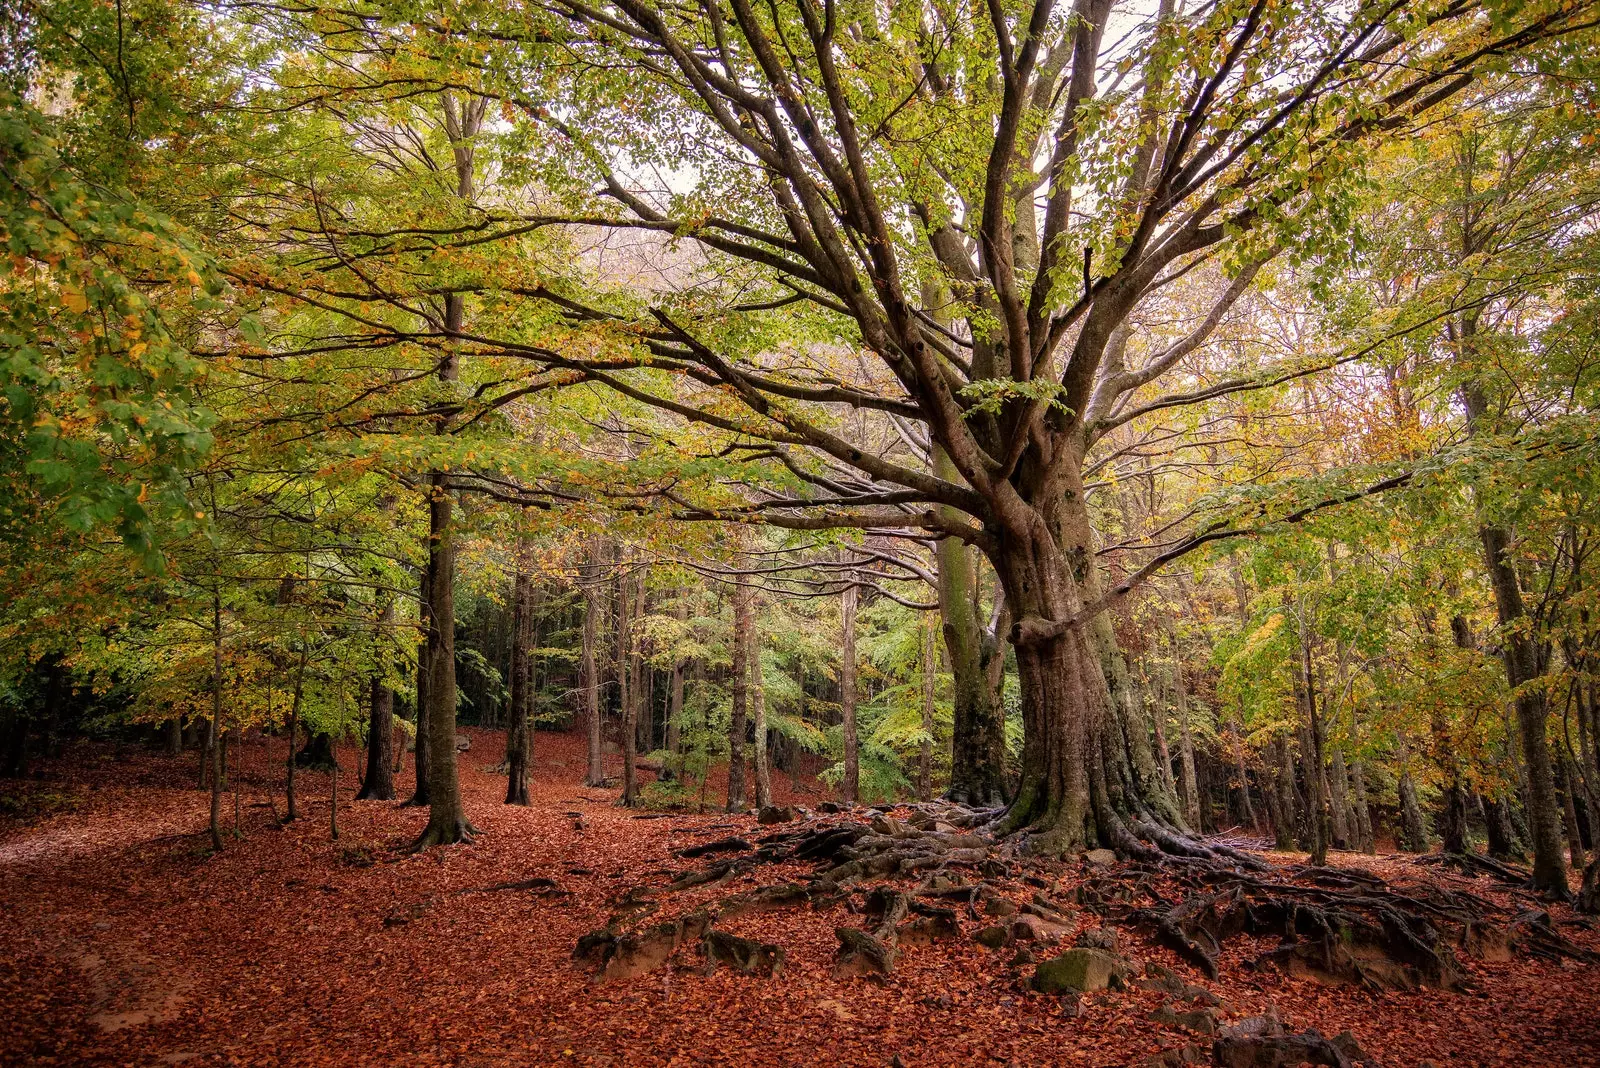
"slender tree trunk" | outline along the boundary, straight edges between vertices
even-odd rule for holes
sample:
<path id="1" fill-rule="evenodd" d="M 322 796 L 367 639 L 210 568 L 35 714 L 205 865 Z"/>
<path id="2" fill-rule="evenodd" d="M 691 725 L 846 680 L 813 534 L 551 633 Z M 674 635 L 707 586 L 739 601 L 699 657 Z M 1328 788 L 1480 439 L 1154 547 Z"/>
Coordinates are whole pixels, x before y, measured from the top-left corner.
<path id="1" fill-rule="evenodd" d="M 1564 828 L 1566 832 L 1572 867 L 1580 871 L 1585 867 L 1585 855 L 1574 798 L 1574 770 L 1570 762 L 1564 760 L 1562 765 L 1563 779 L 1561 793 Z"/>
<path id="2" fill-rule="evenodd" d="M 755 628 L 750 655 L 750 696 L 753 712 L 754 739 L 754 761 L 757 809 L 773 805 L 768 741 L 767 712 L 759 628 Z"/>
<path id="3" fill-rule="evenodd" d="M 1187 687 L 1183 674 L 1181 657 L 1175 640 L 1169 631 L 1168 637 L 1172 652 L 1171 683 L 1179 726 L 1180 762 L 1179 794 L 1184 806 L 1185 817 L 1191 828 L 1201 831 L 1199 797 Z M 1248 781 L 1243 775 L 1242 752 L 1240 762 L 1241 786 L 1245 794 L 1245 805 L 1249 808 Z M 1249 817 L 1254 824 L 1253 811 Z"/>
<path id="4" fill-rule="evenodd" d="M 1176 779 L 1173 773 L 1171 752 L 1166 735 L 1167 706 L 1163 695 L 1153 693 L 1142 662 L 1137 677 L 1141 708 L 1145 710 L 1154 739 L 1157 769 L 1167 790 L 1176 793 L 1178 789 Z"/>
<path id="5" fill-rule="evenodd" d="M 918 799 L 925 802 L 931 801 L 933 796 L 933 765 L 935 718 L 935 697 L 937 662 L 936 638 L 932 619 L 925 619 L 920 624 L 923 635 L 922 662 L 922 719 L 921 723 L 923 738 L 920 744 L 918 776 Z"/>
<path id="6" fill-rule="evenodd" d="M 209 817 L 209 828 L 213 849 L 220 852 L 223 847 L 220 825 L 220 813 L 223 784 L 224 759 L 218 733 L 220 729 L 222 702 L 223 668 L 222 654 L 223 638 L 220 586 L 214 586 L 212 602 L 213 616 L 212 702 L 211 717 L 208 733 L 208 744 L 211 760 L 211 787 Z"/>
<path id="7" fill-rule="evenodd" d="M 681 723 L 683 711 L 685 676 L 685 660 L 675 657 L 672 666 L 669 687 L 667 717 L 665 732 L 665 745 L 667 756 L 662 778 L 667 780 L 677 776 L 677 762 L 681 757 Z M 674 613 L 680 621 L 687 619 L 687 607 L 681 590 Z"/>
<path id="8" fill-rule="evenodd" d="M 848 584 L 841 595 L 841 642 L 840 693 L 842 716 L 843 754 L 843 774 L 840 784 L 840 798 L 847 803 L 855 803 L 859 798 L 859 755 L 857 731 L 857 706 L 856 619 L 858 591 L 852 572 L 845 577 Z"/>
<path id="9" fill-rule="evenodd" d="M 732 692 L 732 708 L 728 735 L 729 755 L 728 788 L 726 810 L 730 812 L 742 811 L 745 806 L 745 760 L 744 749 L 748 727 L 750 659 L 753 626 L 752 609 L 753 592 L 748 584 L 741 582 L 733 588 L 733 643 L 731 688 Z"/>
<path id="10" fill-rule="evenodd" d="M 530 749 L 531 672 L 529 650 L 533 594 L 532 577 L 525 568 L 526 546 L 519 544 L 517 569 L 513 580 L 510 661 L 510 692 L 506 739 L 507 788 L 505 804 L 529 805 L 528 784 Z"/>
<path id="11" fill-rule="evenodd" d="M 596 573 L 583 585 L 583 599 L 584 607 L 582 637 L 581 669 L 587 732 L 587 766 L 585 786 L 600 787 L 605 785 L 603 761 L 603 727 L 600 698 L 600 687 L 597 661 L 598 621 L 600 610 L 598 584 L 599 577 Z"/>
<path id="12" fill-rule="evenodd" d="M 355 799 L 393 800 L 395 795 L 392 771 L 393 716 L 394 694 L 385 682 L 384 671 L 380 668 L 370 680 L 367 762 L 361 788 Z M 392 599 L 384 604 L 378 619 L 379 642 L 386 643 L 394 620 L 394 605 Z"/>
<path id="13" fill-rule="evenodd" d="M 430 732 L 429 727 L 429 689 L 432 673 L 431 635 L 432 631 L 432 609 L 429 576 L 431 565 L 424 565 L 419 582 L 419 638 L 416 655 L 417 663 L 415 686 L 414 733 L 413 741 L 414 763 L 414 788 L 412 796 L 404 805 L 420 807 L 429 805 Z"/>
<path id="14" fill-rule="evenodd" d="M 166 750 L 169 756 L 177 757 L 181 756 L 183 748 L 183 726 L 181 717 L 175 716 L 166 721 L 165 740 Z"/>
<path id="15" fill-rule="evenodd" d="M 617 587 L 619 601 L 617 615 L 617 675 L 619 683 L 623 769 L 623 790 L 620 803 L 627 807 L 637 804 L 638 791 L 636 763 L 638 707 L 640 697 L 638 653 L 634 622 L 640 613 L 642 594 L 642 577 L 636 589 L 634 577 L 627 572 L 627 555 L 625 551 L 622 559 L 623 569 Z"/>
<path id="16" fill-rule="evenodd" d="M 1309 823 L 1312 863 L 1318 866 L 1325 865 L 1331 835 L 1322 756 L 1322 730 L 1318 707 L 1318 690 L 1307 626 L 1302 625 L 1300 635 L 1301 673 L 1299 695 L 1303 703 L 1305 719 L 1302 752 L 1310 804 Z"/>

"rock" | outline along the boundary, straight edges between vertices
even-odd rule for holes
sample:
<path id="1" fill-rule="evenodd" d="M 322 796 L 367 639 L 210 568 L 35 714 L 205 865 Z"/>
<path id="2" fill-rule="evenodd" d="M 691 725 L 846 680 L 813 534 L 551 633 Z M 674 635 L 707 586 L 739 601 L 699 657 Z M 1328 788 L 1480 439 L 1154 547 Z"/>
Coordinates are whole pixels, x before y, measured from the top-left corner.
<path id="1" fill-rule="evenodd" d="M 1003 918 L 1015 915 L 1018 911 L 1017 906 L 1007 898 L 996 896 L 985 900 L 984 911 L 986 915 Z"/>
<path id="2" fill-rule="evenodd" d="M 708 972 L 725 965 L 746 974 L 763 975 L 776 978 L 782 974 L 787 954 L 781 947 L 748 939 L 713 929 L 705 933 L 701 942 L 702 950 L 706 958 Z"/>
<path id="3" fill-rule="evenodd" d="M 1221 999 L 1216 995 L 1203 987 L 1188 985 L 1183 988 L 1181 995 L 1184 999 L 1193 1003 L 1209 1007 L 1217 1007 L 1222 1004 Z"/>
<path id="4" fill-rule="evenodd" d="M 760 825 L 774 825 L 779 823 L 790 822 L 796 819 L 796 814 L 794 808 L 787 806 L 780 807 L 771 805 L 760 807 L 757 818 Z"/>
<path id="5" fill-rule="evenodd" d="M 1052 959 L 1039 964 L 1032 979 L 1032 988 L 1042 993 L 1089 992 L 1107 989 L 1124 989 L 1132 968 L 1126 960 L 1102 950 L 1087 948 L 1073 948 Z"/>
<path id="6" fill-rule="evenodd" d="M 1115 864 L 1117 859 L 1115 854 L 1112 850 L 1101 848 L 1087 851 L 1083 856 L 1084 861 L 1092 867 L 1107 867 Z"/>
<path id="7" fill-rule="evenodd" d="M 1048 921 L 1031 913 L 1024 913 L 1015 917 L 1011 924 L 1011 934 L 1016 941 L 1032 941 L 1044 943 L 1053 943 L 1061 941 L 1071 931 L 1068 927 Z"/>
<path id="8" fill-rule="evenodd" d="M 1149 1017 L 1152 1021 L 1170 1028 L 1174 1028 L 1205 1035 L 1211 1035 L 1217 1032 L 1216 1018 L 1209 1010 L 1178 1011 L 1170 1002 L 1155 1010 Z"/>
<path id="9" fill-rule="evenodd" d="M 1011 939 L 1010 929 L 1006 926 L 994 925 L 979 930 L 973 937 L 974 941 L 988 948 L 997 950 L 1004 947 Z"/>
<path id="10" fill-rule="evenodd" d="M 1156 962 L 1147 962 L 1144 967 L 1145 979 L 1141 985 L 1147 989 L 1164 991 L 1173 994 L 1181 994 L 1186 986 L 1182 978 L 1169 968 Z"/>
<path id="11" fill-rule="evenodd" d="M 1307 1063 L 1335 1068 L 1353 1068 L 1358 1065 L 1376 1068 L 1376 1063 L 1364 1057 L 1352 1036 L 1347 1031 L 1330 1042 L 1314 1029 L 1301 1034 L 1238 1035 L 1226 1033 L 1214 1040 L 1212 1049 L 1213 1063 L 1218 1068 L 1289 1068 Z"/>
<path id="12" fill-rule="evenodd" d="M 1225 1037 L 1237 1038 L 1254 1037 L 1267 1037 L 1285 1034 L 1283 1027 L 1275 1012 L 1269 1012 L 1269 1014 L 1249 1017 L 1223 1027 L 1220 1033 Z"/>
<path id="13" fill-rule="evenodd" d="M 869 826 L 874 833 L 894 838 L 901 838 L 916 835 L 915 829 L 884 813 L 879 813 L 870 821 Z"/>
<path id="14" fill-rule="evenodd" d="M 843 811 L 839 803 L 832 801 L 822 801 L 817 806 L 817 811 L 822 814 L 837 814 Z"/>
<path id="15" fill-rule="evenodd" d="M 944 909 L 940 915 L 921 915 L 896 927 L 896 940 L 899 945 L 922 945 L 961 937 L 960 927 L 953 911 Z"/>
<path id="16" fill-rule="evenodd" d="M 1011 960 L 1010 964 L 1014 967 L 1020 967 L 1035 963 L 1037 959 L 1035 954 L 1031 948 L 1023 945 L 1016 953 Z"/>
<path id="17" fill-rule="evenodd" d="M 459 734 L 455 736 L 455 747 L 457 752 L 466 752 L 470 750 L 471 746 L 471 740 L 469 736 Z"/>
<path id="18" fill-rule="evenodd" d="M 840 927 L 835 930 L 840 943 L 833 972 L 835 978 L 855 977 L 873 975 L 886 976 L 892 973 L 897 954 L 895 946 L 866 931 L 854 928 Z"/>
<path id="19" fill-rule="evenodd" d="M 1180 1047 L 1164 1051 L 1147 1059 L 1144 1063 L 1144 1068 L 1180 1068 L 1184 1065 L 1195 1065 L 1204 1063 L 1204 1052 L 1192 1042 Z"/>
<path id="20" fill-rule="evenodd" d="M 1099 949 L 1114 953 L 1118 950 L 1118 932 L 1112 928 L 1097 927 L 1085 929 L 1079 933 L 1074 942 L 1075 947 Z"/>

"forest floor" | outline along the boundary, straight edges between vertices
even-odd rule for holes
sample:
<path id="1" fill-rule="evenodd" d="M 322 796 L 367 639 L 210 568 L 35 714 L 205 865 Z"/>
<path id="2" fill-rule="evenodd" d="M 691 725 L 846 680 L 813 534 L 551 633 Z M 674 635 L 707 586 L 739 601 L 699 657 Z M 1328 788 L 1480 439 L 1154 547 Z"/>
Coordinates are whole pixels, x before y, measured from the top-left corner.
<path id="1" fill-rule="evenodd" d="M 619 893 L 683 868 L 673 849 L 731 834 L 759 835 L 753 816 L 634 813 L 615 806 L 617 790 L 585 788 L 579 735 L 539 734 L 530 808 L 503 806 L 499 734 L 466 730 L 475 743 L 460 763 L 470 818 L 483 831 L 475 845 L 410 855 L 403 850 L 425 824 L 425 811 L 351 800 L 361 754 L 343 750 L 338 842 L 329 841 L 329 774 L 300 773 L 303 819 L 280 830 L 282 740 L 246 742 L 238 781 L 242 837 L 214 856 L 203 832 L 208 796 L 195 788 L 196 754 L 175 759 L 131 746 L 76 744 L 29 781 L 0 780 L 0 799 L 23 811 L 0 820 L 0 1064 L 458 1065 L 479 1068 L 532 1065 L 1131 1065 L 1194 1040 L 1149 1019 L 1169 996 L 1150 989 L 1089 995 L 1076 1007 L 1026 989 L 1032 969 L 966 938 L 907 948 L 887 980 L 834 979 L 835 926 L 860 925 L 843 904 L 746 915 L 717 926 L 785 947 L 788 965 L 779 978 L 665 967 L 633 979 L 599 983 L 570 960 L 577 937 L 603 923 Z M 1353 1033 L 1367 1055 L 1386 1065 L 1600 1065 L 1600 966 L 1568 962 L 1464 960 L 1468 990 L 1373 993 L 1245 967 L 1251 939 L 1227 943 L 1220 978 L 1209 982 L 1167 950 L 1124 930 L 1121 951 L 1137 962 L 1159 962 L 1220 996 L 1223 1021 L 1274 1010 L 1290 1028 Z M 1407 880 L 1440 878 L 1403 857 L 1336 856 L 1335 863 Z M 1551 919 L 1578 944 L 1600 950 L 1600 939 L 1557 905 Z M 826 795 L 778 774 L 779 801 L 809 806 Z M 1479 878 L 1472 891 L 1502 901 L 1511 892 Z M 557 888 L 492 889 L 542 876 Z M 727 890 L 774 881 L 757 870 Z M 396 788 L 410 794 L 409 762 Z"/>

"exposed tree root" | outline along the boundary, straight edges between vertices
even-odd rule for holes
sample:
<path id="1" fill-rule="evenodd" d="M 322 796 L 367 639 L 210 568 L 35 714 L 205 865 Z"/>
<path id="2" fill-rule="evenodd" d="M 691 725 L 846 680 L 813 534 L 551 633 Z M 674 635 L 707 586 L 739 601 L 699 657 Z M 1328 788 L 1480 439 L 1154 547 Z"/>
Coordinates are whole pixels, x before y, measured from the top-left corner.
<path id="1" fill-rule="evenodd" d="M 1090 874 L 1073 888 L 1070 905 L 1040 892 L 1019 906 L 1007 899 L 1003 906 L 1021 919 L 1063 933 L 1075 923 L 1066 914 L 1074 904 L 1114 923 L 1139 927 L 1213 979 L 1224 942 L 1241 934 L 1278 937 L 1281 943 L 1253 963 L 1334 983 L 1357 983 L 1372 989 L 1460 988 L 1467 983 L 1455 952 L 1502 960 L 1514 952 L 1549 958 L 1596 959 L 1556 931 L 1543 911 L 1517 912 L 1436 880 L 1401 887 L 1363 870 L 1305 865 L 1277 867 L 1231 844 L 1200 841 L 1146 817 L 1132 823 L 1101 820 L 1125 858 L 1120 865 L 1109 851 L 1083 857 Z M 994 883 L 1026 881 L 1043 892 L 1065 869 L 1063 862 L 1030 854 L 1024 835 L 995 839 L 967 828 L 993 826 L 993 812 L 945 803 L 920 806 L 904 822 L 880 812 L 867 825 L 848 819 L 815 819 L 751 840 L 730 837 L 676 851 L 678 856 L 703 862 L 679 873 L 664 887 L 668 893 L 730 880 L 768 865 L 809 861 L 817 867 L 803 882 L 776 883 L 730 897 L 723 915 L 846 901 L 869 920 L 866 928 L 840 927 L 839 974 L 882 975 L 891 972 L 902 938 L 929 939 L 959 934 L 958 907 L 975 921 L 1000 895 Z M 656 909 L 653 891 L 637 887 L 609 921 L 612 930 Z M 859 884 L 897 877 L 919 878 L 912 892 L 874 886 L 860 903 Z"/>

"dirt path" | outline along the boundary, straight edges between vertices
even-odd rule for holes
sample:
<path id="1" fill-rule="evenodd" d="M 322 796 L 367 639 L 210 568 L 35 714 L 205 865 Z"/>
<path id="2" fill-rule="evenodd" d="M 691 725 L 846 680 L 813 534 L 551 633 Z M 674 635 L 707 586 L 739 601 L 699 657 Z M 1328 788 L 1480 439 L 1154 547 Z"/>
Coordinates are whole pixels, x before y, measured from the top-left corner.
<path id="1" fill-rule="evenodd" d="M 968 941 L 909 949 L 888 983 L 830 979 L 835 925 L 856 922 L 841 909 L 764 914 L 727 924 L 786 947 L 789 969 L 779 980 L 661 970 L 629 982 L 595 985 L 568 959 L 576 938 L 606 917 L 608 896 L 676 865 L 669 851 L 692 835 L 753 831 L 749 817 L 686 816 L 644 820 L 614 806 L 614 792 L 577 786 L 583 762 L 578 737 L 539 735 L 532 808 L 502 806 L 503 781 L 485 770 L 501 743 L 483 733 L 462 763 L 471 816 L 485 834 L 472 846 L 409 856 L 398 850 L 421 830 L 425 814 L 386 803 L 344 801 L 340 811 L 341 841 L 328 841 L 327 776 L 302 776 L 308 817 L 286 830 L 275 829 L 264 801 L 281 749 L 247 745 L 242 808 L 247 836 L 219 856 L 206 856 L 203 836 L 173 837 L 203 827 L 206 796 L 191 788 L 194 764 L 130 750 L 120 763 L 86 747 L 50 771 L 82 804 L 33 826 L 0 829 L 0 1061 L 6 1064 L 517 1065 L 891 1065 L 1114 1065 L 1135 1064 L 1183 1040 L 1147 1019 L 1162 998 L 1147 992 L 1091 997 L 1074 1018 L 1057 1001 L 1022 991 L 1024 970 Z M 1600 1063 L 1600 968 L 1520 962 L 1472 966 L 1475 992 L 1373 995 L 1229 967 L 1215 989 L 1232 1015 L 1275 1008 L 1294 1026 L 1351 1031 L 1386 1065 L 1570 1065 Z M 555 880 L 561 894 L 487 888 L 538 876 Z M 1165 963 L 1198 980 L 1165 951 L 1134 942 L 1132 956 Z"/>

